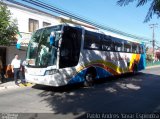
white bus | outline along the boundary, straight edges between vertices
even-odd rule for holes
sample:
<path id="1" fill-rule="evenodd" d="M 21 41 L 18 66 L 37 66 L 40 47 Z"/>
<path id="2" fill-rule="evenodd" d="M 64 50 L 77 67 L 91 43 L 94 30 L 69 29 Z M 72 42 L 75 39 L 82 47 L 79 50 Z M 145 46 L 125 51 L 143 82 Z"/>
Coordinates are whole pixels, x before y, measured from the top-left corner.
<path id="1" fill-rule="evenodd" d="M 106 78 L 110 76 L 119 75 L 130 72 L 134 73 L 140 70 L 145 69 L 145 55 L 144 44 L 140 42 L 136 41 L 132 41 L 115 37 L 116 36 L 107 35 L 96 30 L 74 25 L 68 24 L 62 24 L 48 27 L 37 30 L 33 35 L 28 46 L 25 70 L 26 81 L 31 83 L 47 85 L 52 86 L 57 86 L 55 87 L 82 82 L 86 85 L 92 85 L 93 80 L 97 80 L 101 78 Z M 50 36 L 53 31 L 55 34 L 55 43 L 50 46 Z"/>

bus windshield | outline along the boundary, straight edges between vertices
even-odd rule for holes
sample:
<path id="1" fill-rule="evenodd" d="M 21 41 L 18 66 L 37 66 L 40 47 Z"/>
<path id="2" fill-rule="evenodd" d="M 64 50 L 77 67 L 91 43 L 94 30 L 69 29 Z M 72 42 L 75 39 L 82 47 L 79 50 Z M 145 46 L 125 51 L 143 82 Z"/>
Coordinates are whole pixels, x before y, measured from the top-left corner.
<path id="1" fill-rule="evenodd" d="M 58 35 L 55 35 L 55 41 L 54 45 L 50 45 L 50 37 L 53 32 L 61 31 L 62 26 L 60 25 L 58 26 L 54 26 L 45 28 L 38 30 L 34 33 L 33 34 L 30 41 L 27 52 L 27 64 L 26 64 L 27 66 L 38 67 L 45 67 L 49 66 L 56 65 L 57 59 L 57 50 L 59 38 Z"/>

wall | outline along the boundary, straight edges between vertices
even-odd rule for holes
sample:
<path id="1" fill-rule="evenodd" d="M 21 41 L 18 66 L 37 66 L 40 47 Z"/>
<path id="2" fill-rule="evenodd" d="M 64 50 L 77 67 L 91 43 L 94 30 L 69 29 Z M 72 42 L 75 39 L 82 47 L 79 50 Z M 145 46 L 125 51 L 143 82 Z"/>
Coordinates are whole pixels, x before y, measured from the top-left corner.
<path id="1" fill-rule="evenodd" d="M 29 30 L 29 18 L 34 19 L 39 21 L 39 28 L 42 28 L 43 26 L 43 22 L 47 22 L 52 24 L 50 25 L 56 25 L 54 24 L 60 23 L 60 21 L 59 17 L 57 17 L 53 15 L 46 13 L 38 11 L 37 11 L 33 9 L 26 8 L 18 5 L 12 4 L 8 4 L 8 8 L 12 14 L 12 19 L 17 19 L 18 23 L 18 27 L 20 32 L 27 32 L 28 34 Z"/>
<path id="2" fill-rule="evenodd" d="M 21 34 L 29 33 L 30 35 L 29 28 L 29 18 L 34 19 L 39 21 L 39 28 L 42 28 L 43 26 L 43 22 L 47 22 L 52 24 L 50 25 L 56 25 L 54 24 L 60 23 L 60 19 L 57 17 L 50 14 L 49 14 L 31 9 L 25 7 L 10 3 L 7 3 L 7 6 L 10 11 L 12 15 L 12 19 L 16 19 L 18 23 L 19 32 L 24 32 Z M 16 47 L 17 46 L 8 46 L 10 47 L 5 47 L 7 48 L 6 51 L 6 65 L 11 63 L 12 59 L 13 59 L 15 54 L 18 54 L 21 59 L 24 60 L 26 55 L 26 51 L 17 50 Z M 0 46 L 0 47 L 4 47 L 5 46 Z"/>
<path id="3" fill-rule="evenodd" d="M 9 46 L 7 47 L 6 48 L 6 65 L 10 64 L 16 53 L 17 54 L 18 54 L 20 59 L 23 60 L 24 60 L 26 55 L 26 51 L 18 50 L 17 50 L 15 46 Z M 6 47 L 4 46 L 0 46 L 1 47 Z"/>

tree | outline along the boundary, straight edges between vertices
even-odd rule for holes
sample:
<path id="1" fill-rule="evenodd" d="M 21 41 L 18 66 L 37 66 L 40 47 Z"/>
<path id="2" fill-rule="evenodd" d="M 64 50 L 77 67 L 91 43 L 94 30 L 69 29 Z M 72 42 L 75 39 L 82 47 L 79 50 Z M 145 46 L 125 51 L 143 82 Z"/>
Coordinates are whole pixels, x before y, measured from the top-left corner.
<path id="1" fill-rule="evenodd" d="M 11 14 L 6 5 L 7 4 L 5 4 L 0 0 L 0 45 L 10 45 L 11 43 L 12 42 L 16 40 L 16 39 L 15 37 L 18 32 L 18 28 L 16 22 L 17 24 L 16 20 L 11 20 Z"/>
<path id="2" fill-rule="evenodd" d="M 160 16 L 160 0 L 153 0 L 152 1 L 150 7 L 146 16 L 144 22 L 148 22 L 152 17 L 155 13 L 159 18 Z M 127 5 L 131 2 L 136 1 L 137 0 L 118 0 L 117 3 L 118 5 L 123 6 Z M 147 2 L 151 1 L 151 0 L 138 0 L 137 3 L 136 7 L 142 6 L 146 4 Z"/>

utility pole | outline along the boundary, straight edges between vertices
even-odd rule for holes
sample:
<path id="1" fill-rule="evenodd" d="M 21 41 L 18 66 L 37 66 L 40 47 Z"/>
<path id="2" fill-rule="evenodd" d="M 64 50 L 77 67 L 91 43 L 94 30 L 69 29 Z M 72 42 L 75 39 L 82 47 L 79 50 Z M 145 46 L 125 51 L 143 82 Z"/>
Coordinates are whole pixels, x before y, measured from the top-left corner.
<path id="1" fill-rule="evenodd" d="M 151 26 L 149 27 L 153 29 L 152 36 L 152 42 L 153 52 L 153 56 L 154 58 L 155 46 L 155 28 L 159 26 L 158 25 L 156 22 L 156 24 L 152 24 L 148 25 Z"/>

